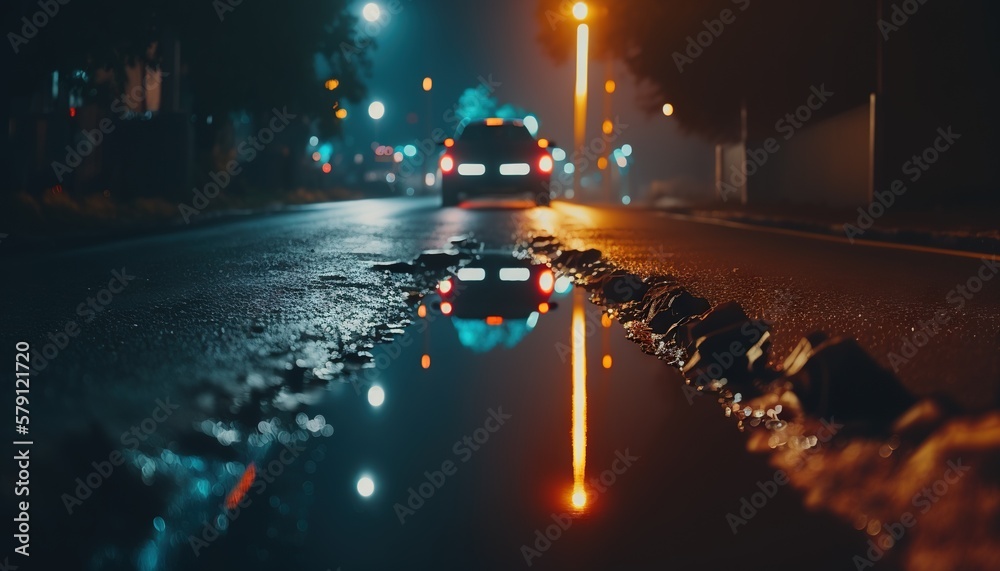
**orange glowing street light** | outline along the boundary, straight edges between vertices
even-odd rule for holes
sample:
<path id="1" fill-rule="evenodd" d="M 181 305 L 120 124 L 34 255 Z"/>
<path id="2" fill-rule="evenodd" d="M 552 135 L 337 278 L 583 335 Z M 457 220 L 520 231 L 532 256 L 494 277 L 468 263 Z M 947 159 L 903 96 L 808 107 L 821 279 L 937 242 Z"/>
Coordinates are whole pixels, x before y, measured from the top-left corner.
<path id="1" fill-rule="evenodd" d="M 585 2 L 577 2 L 572 9 L 573 16 L 580 22 L 577 29 L 576 84 L 574 102 L 574 140 L 576 149 L 581 149 L 585 146 L 588 84 L 589 40 L 589 26 L 584 22 L 590 10 Z M 580 192 L 580 185 L 583 167 L 581 153 L 576 153 L 577 159 L 574 170 L 574 181 L 573 186 L 574 192 Z"/>

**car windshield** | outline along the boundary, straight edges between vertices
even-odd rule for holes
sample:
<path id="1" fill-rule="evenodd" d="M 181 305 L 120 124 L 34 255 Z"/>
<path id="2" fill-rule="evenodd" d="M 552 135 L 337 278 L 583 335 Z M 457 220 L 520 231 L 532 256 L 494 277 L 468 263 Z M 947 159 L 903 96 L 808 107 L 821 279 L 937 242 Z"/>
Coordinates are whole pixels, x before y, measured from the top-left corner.
<path id="1" fill-rule="evenodd" d="M 513 124 L 506 123 L 506 124 L 495 126 L 491 126 L 484 124 L 474 124 L 467 126 L 461 134 L 460 140 L 465 143 L 491 143 L 489 142 L 531 143 L 534 139 L 525 127 Z"/>

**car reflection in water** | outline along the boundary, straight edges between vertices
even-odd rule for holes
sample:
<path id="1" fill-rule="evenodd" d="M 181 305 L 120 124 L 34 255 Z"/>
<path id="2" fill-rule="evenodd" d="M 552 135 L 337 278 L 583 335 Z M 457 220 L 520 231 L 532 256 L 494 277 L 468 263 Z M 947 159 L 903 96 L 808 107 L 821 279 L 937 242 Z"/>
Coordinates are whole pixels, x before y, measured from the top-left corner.
<path id="1" fill-rule="evenodd" d="M 556 279 L 550 268 L 540 265 L 534 265 L 528 260 L 517 259 L 509 252 L 487 251 L 438 284 L 437 292 L 440 298 L 440 312 L 449 317 L 457 332 L 461 345 L 477 353 L 483 353 L 499 348 L 512 348 L 522 341 L 535 326 L 540 316 L 555 308 L 550 298 L 556 287 Z"/>

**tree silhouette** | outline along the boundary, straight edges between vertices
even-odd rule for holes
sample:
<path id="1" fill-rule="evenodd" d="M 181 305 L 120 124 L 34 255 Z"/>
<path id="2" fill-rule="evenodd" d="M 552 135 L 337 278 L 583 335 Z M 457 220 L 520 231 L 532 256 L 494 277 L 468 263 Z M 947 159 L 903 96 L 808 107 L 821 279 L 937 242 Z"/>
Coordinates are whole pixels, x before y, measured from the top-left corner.
<path id="1" fill-rule="evenodd" d="M 112 80 L 106 84 L 111 99 L 122 93 L 126 67 L 139 63 L 155 68 L 171 65 L 174 52 L 163 47 L 179 44 L 181 78 L 190 97 L 192 110 L 199 115 L 222 115 L 236 110 L 261 115 L 282 107 L 319 118 L 322 132 L 334 132 L 333 106 L 338 100 L 359 101 L 364 95 L 363 79 L 370 70 L 366 52 L 374 44 L 364 33 L 346 0 L 307 0 L 298 2 L 215 0 L 208 2 L 157 0 L 131 3 L 124 0 L 93 0 L 65 4 L 25 43 L 16 42 L 14 90 L 28 95 L 50 82 L 54 70 L 63 78 L 85 77 L 88 84 L 82 91 L 86 97 L 99 97 L 103 89 L 97 82 L 111 72 Z M 20 13 L 29 19 L 39 9 L 36 2 L 21 1 Z M 339 87 L 332 92 L 324 88 L 325 79 L 338 78 Z M 14 34 L 20 34 L 20 26 L 15 26 Z"/>
<path id="2" fill-rule="evenodd" d="M 676 107 L 675 119 L 683 129 L 712 141 L 733 140 L 739 137 L 741 104 L 747 103 L 751 132 L 773 131 L 775 121 L 805 102 L 812 86 L 824 85 L 838 95 L 821 112 L 828 115 L 863 102 L 874 88 L 877 29 L 875 3 L 871 0 L 848 0 L 821 4 L 796 0 L 706 0 L 697 2 L 675 0 L 597 0 L 589 3 L 593 58 L 612 57 L 623 61 L 642 87 L 640 105 L 651 112 L 658 112 L 667 101 Z M 540 0 L 538 9 L 539 37 L 548 54 L 559 62 L 571 57 L 577 23 L 568 11 L 573 3 L 556 0 Z"/>

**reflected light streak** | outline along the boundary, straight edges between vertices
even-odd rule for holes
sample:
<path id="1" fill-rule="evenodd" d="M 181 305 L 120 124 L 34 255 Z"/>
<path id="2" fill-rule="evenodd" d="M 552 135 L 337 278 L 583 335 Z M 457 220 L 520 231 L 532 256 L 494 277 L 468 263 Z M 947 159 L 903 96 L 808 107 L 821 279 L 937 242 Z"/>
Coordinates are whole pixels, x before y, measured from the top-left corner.
<path id="1" fill-rule="evenodd" d="M 577 46 L 577 67 L 576 96 L 581 97 L 587 95 L 589 44 L 589 28 L 586 24 L 582 24 L 578 27 Z"/>
<path id="2" fill-rule="evenodd" d="M 572 426 L 573 462 L 574 485 L 571 500 L 574 507 L 581 509 L 586 505 L 587 499 L 584 486 L 586 455 L 586 434 L 587 412 L 586 379 L 586 324 L 584 310 L 583 289 L 577 289 L 574 293 L 571 333 L 572 339 L 572 379 L 573 383 L 572 402 Z"/>
<path id="3" fill-rule="evenodd" d="M 227 497 L 225 504 L 227 509 L 234 509 L 244 498 L 255 478 L 256 472 L 255 464 L 252 461 L 245 470 L 239 481 Z"/>

